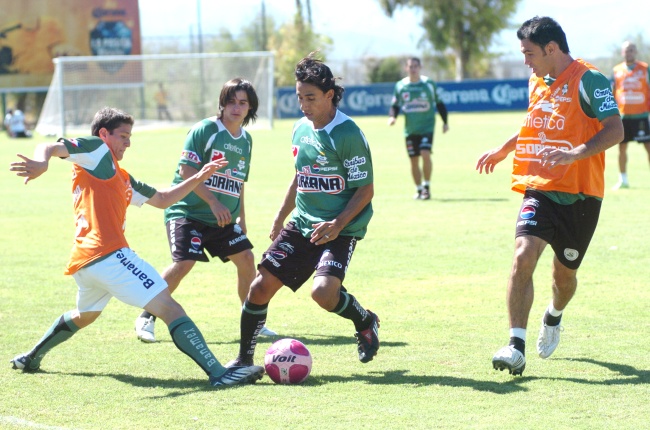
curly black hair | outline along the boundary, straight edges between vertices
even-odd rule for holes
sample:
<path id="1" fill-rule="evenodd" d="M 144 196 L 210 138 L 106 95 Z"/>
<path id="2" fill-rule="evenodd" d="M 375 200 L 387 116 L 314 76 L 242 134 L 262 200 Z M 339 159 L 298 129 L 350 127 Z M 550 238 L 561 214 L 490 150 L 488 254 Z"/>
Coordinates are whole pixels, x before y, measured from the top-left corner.
<path id="1" fill-rule="evenodd" d="M 334 91 L 332 102 L 334 106 L 338 106 L 345 90 L 342 86 L 336 84 L 336 80 L 342 78 L 334 78 L 330 68 L 319 59 L 315 58 L 316 52 L 312 52 L 306 57 L 299 61 L 295 69 L 295 77 L 297 82 L 305 83 L 313 85 L 317 87 L 324 93 L 330 90 Z"/>

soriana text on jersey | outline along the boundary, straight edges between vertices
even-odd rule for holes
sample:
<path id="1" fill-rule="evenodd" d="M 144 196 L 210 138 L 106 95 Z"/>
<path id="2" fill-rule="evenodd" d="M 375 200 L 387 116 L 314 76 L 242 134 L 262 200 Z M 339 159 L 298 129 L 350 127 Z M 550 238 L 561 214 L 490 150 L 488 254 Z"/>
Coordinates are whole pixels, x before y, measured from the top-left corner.
<path id="1" fill-rule="evenodd" d="M 310 166 L 304 166 L 301 171 L 297 171 L 298 187 L 298 192 L 323 192 L 329 194 L 339 194 L 345 187 L 345 179 L 339 175 L 324 175 L 312 173 Z"/>

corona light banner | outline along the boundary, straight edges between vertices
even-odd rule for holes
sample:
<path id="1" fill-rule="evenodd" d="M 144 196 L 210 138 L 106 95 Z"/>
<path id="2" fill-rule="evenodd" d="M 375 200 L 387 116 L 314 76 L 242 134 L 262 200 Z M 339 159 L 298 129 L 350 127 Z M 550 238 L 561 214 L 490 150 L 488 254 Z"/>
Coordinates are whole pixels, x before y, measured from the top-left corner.
<path id="1" fill-rule="evenodd" d="M 461 82 L 438 82 L 438 93 L 448 110 L 465 112 L 476 111 L 526 110 L 528 106 L 528 79 L 512 79 L 510 80 L 468 80 Z M 379 83 L 360 86 L 345 86 L 345 91 L 339 107 L 341 111 L 351 116 L 388 115 L 395 83 Z M 283 87 L 277 89 L 277 118 L 292 118 L 302 116 L 298 100 L 295 93 L 295 87 Z"/>
<path id="2" fill-rule="evenodd" d="M 140 26 L 138 0 L 0 0 L 0 88 L 21 88 L 49 87 L 54 69 L 52 59 L 61 56 L 141 55 Z M 120 70 L 108 70 L 105 72 L 115 74 Z"/>

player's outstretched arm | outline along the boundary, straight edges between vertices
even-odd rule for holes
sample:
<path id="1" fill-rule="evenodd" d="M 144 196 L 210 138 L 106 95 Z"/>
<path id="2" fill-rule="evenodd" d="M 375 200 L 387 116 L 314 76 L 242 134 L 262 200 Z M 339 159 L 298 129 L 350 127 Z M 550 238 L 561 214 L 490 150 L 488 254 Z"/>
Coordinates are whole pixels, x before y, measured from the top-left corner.
<path id="1" fill-rule="evenodd" d="M 225 167 L 228 163 L 226 159 L 222 157 L 222 159 L 208 163 L 202 167 L 202 168 L 199 172 L 180 183 L 166 189 L 157 191 L 155 195 L 147 201 L 147 203 L 157 208 L 164 209 L 170 206 L 190 193 L 193 189 L 206 180 L 218 169 Z"/>
<path id="2" fill-rule="evenodd" d="M 31 180 L 37 178 L 48 170 L 50 157 L 55 157 L 66 158 L 70 155 L 67 149 L 63 143 L 57 142 L 55 143 L 44 143 L 37 146 L 34 151 L 33 160 L 21 154 L 16 155 L 24 161 L 14 162 L 10 164 L 10 171 L 16 172 L 16 175 L 25 178 L 24 183 L 26 184 Z"/>
<path id="3" fill-rule="evenodd" d="M 204 183 L 199 183 L 193 190 L 194 193 L 208 204 L 219 226 L 222 227 L 232 222 L 232 215 L 229 208 L 222 204 L 212 192 L 207 187 Z M 185 164 L 181 164 L 179 170 L 180 178 L 187 179 L 200 172 L 195 168 Z"/>
<path id="4" fill-rule="evenodd" d="M 477 162 L 476 169 L 481 173 L 485 172 L 487 174 L 492 173 L 496 165 L 507 157 L 507 155 L 515 149 L 516 144 L 518 137 L 517 133 L 501 146 L 490 150 L 480 156 Z"/>

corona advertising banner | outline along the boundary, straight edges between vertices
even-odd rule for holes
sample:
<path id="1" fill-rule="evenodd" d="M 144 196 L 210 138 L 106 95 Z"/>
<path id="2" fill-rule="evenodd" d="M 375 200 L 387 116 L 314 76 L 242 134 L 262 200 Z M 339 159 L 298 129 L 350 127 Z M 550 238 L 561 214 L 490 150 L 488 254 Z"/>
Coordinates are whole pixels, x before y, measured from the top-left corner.
<path id="1" fill-rule="evenodd" d="M 62 56 L 141 55 L 140 26 L 138 0 L 0 0 L 0 88 L 19 88 L 28 91 L 29 88 L 48 87 L 51 81 L 54 67 L 51 59 Z M 106 73 L 119 74 L 120 70 L 106 70 Z"/>

